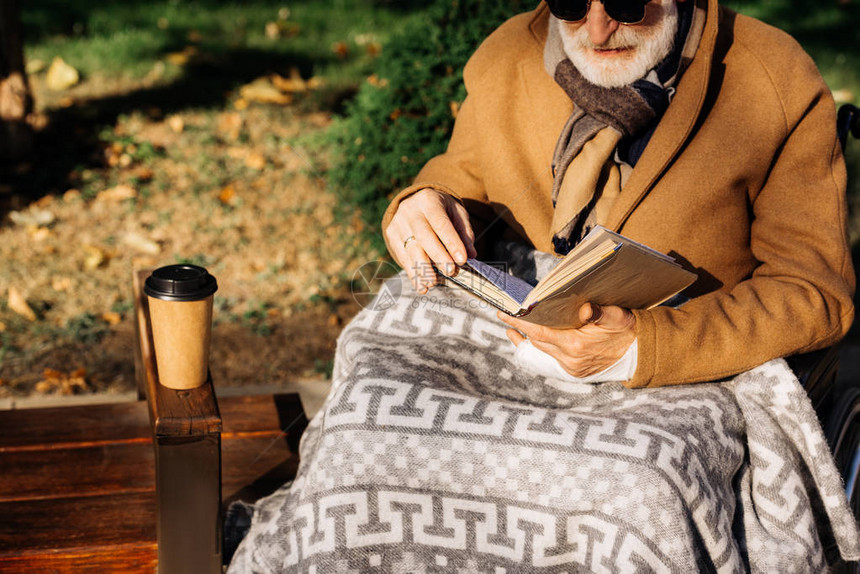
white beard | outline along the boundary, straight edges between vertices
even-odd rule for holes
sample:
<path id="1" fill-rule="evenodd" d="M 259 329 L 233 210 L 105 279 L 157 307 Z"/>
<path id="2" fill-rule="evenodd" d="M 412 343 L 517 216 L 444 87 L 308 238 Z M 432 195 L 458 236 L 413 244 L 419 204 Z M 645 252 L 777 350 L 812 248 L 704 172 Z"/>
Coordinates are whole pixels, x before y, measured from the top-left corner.
<path id="1" fill-rule="evenodd" d="M 679 21 L 677 5 L 674 0 L 663 1 L 664 13 L 658 22 L 651 27 L 620 25 L 604 45 L 596 46 L 591 41 L 584 24 L 572 33 L 563 21 L 553 17 L 562 39 L 565 53 L 574 65 L 588 82 L 601 87 L 612 88 L 627 86 L 644 77 L 672 51 Z M 595 48 L 609 49 L 618 48 L 632 48 L 631 53 L 625 54 L 602 56 L 594 52 Z"/>

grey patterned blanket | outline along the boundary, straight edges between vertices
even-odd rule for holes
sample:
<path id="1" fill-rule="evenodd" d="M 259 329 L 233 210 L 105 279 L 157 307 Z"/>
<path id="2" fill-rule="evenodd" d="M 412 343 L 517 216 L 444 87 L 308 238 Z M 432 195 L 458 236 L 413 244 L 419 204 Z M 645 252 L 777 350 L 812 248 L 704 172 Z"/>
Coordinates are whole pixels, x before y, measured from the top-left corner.
<path id="1" fill-rule="evenodd" d="M 860 537 L 816 416 L 802 388 L 783 361 L 774 361 L 725 382 L 633 391 L 618 384 L 566 385 L 523 371 L 512 362 L 513 349 L 492 309 L 457 290 L 437 288 L 422 298 L 400 283 L 389 283 L 390 288 L 352 321 L 339 338 L 332 389 L 324 407 L 307 428 L 301 443 L 301 466 L 295 482 L 255 505 L 252 526 L 229 567 L 229 574 L 275 572 L 519 573 L 604 572 L 825 572 L 825 549 L 837 545 L 844 559 L 860 559 Z"/>

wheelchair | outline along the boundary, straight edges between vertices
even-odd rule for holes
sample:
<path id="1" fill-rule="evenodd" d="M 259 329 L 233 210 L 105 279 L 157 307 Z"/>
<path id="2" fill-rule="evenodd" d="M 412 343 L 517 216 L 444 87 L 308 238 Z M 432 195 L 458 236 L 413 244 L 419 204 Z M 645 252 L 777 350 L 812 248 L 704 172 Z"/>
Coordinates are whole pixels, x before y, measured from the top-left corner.
<path id="1" fill-rule="evenodd" d="M 788 361 L 806 391 L 817 413 L 838 468 L 843 478 L 847 497 L 855 517 L 860 519 L 860 450 L 860 381 L 854 380 L 837 382 L 836 378 L 839 355 L 838 345 L 821 351 L 790 357 Z M 837 132 L 844 152 L 850 135 L 860 139 L 860 108 L 845 103 L 839 110 L 837 120 Z M 826 549 L 830 563 L 834 565 L 834 572 L 860 574 L 860 562 L 845 563 L 841 561 L 835 548 Z"/>

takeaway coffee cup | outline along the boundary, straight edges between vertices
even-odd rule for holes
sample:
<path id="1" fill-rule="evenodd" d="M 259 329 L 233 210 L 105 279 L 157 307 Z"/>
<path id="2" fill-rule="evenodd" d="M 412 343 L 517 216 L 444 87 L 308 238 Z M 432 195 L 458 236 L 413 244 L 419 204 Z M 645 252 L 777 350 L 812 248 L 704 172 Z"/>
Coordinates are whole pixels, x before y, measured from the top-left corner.
<path id="1" fill-rule="evenodd" d="M 217 289 L 217 280 L 205 269 L 196 265 L 180 264 L 162 267 L 154 271 L 145 281 L 144 292 L 148 297 L 157 368 L 160 382 L 167 387 L 175 389 L 189 389 L 198 387 L 206 381 L 208 374 L 208 363 L 214 294 Z"/>

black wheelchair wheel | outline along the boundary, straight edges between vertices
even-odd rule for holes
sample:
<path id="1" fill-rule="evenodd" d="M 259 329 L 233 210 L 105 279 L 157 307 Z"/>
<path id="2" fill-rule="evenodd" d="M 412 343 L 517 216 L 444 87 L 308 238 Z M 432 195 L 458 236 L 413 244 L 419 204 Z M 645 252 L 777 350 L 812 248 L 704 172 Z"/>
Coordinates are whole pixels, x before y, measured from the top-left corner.
<path id="1" fill-rule="evenodd" d="M 838 401 L 833 406 L 826 420 L 825 432 L 830 443 L 836 464 L 844 481 L 848 500 L 855 517 L 860 521 L 860 387 L 843 389 L 839 394 Z M 860 574 L 860 563 L 838 561 L 834 565 L 833 572 L 840 574 Z"/>
<path id="2" fill-rule="evenodd" d="M 831 441 L 835 460 L 838 468 L 845 482 L 846 493 L 856 518 L 860 518 L 860 482 L 858 475 L 860 471 L 860 388 L 855 387 L 846 390 L 844 395 L 839 398 L 838 404 L 834 405 L 828 425 L 827 434 Z"/>

